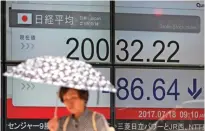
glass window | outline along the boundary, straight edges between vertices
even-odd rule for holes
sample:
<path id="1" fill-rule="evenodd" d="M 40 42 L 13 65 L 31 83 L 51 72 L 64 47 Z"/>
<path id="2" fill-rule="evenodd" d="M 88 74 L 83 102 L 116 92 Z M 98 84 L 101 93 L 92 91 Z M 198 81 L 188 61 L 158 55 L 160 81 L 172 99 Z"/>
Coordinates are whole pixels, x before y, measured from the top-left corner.
<path id="1" fill-rule="evenodd" d="M 32 1 L 26 2 L 27 1 L 21 2 L 16 1 L 14 2 L 7 2 L 8 16 L 7 33 L 7 60 L 12 62 L 25 60 L 29 58 L 46 55 L 61 56 L 66 56 L 69 58 L 82 60 L 93 64 L 96 69 L 100 71 L 109 79 L 111 75 L 110 67 L 110 47 L 111 49 L 110 40 L 110 30 L 109 32 L 110 25 L 109 2 L 78 1 L 74 2 L 70 1 L 54 2 L 36 2 Z M 11 130 L 18 127 L 11 126 L 15 123 L 20 126 L 15 130 L 46 130 L 47 128 L 46 122 L 53 116 L 57 98 L 56 95 L 57 88 L 48 85 L 32 83 L 10 78 L 8 78 L 7 85 L 8 98 L 7 99 L 7 129 Z M 88 103 L 89 108 L 105 115 L 108 120 L 110 119 L 110 94 L 105 92 L 90 92 L 90 97 Z M 58 113 L 59 117 L 67 115 L 67 109 L 65 109 L 63 104 L 58 100 Z M 101 65 L 102 64 L 107 64 L 107 66 Z M 8 65 L 8 69 L 12 67 Z"/>
<path id="2" fill-rule="evenodd" d="M 204 90 L 204 76 L 203 72 L 204 58 L 204 3 L 199 1 L 191 2 L 185 1 L 181 2 L 149 1 L 116 1 L 115 25 L 116 33 L 115 31 L 116 38 L 115 51 L 116 55 L 115 62 L 123 67 L 115 67 L 115 83 L 118 91 L 116 95 L 116 121 L 118 131 L 131 130 L 131 131 L 148 130 L 181 130 L 178 128 L 197 130 L 197 128 L 188 128 L 190 123 L 196 123 L 201 124 L 204 119 L 204 94 L 202 90 Z M 202 101 L 197 105 L 192 103 L 200 101 Z M 193 68 L 192 65 L 197 66 L 197 68 Z M 190 104 L 183 105 L 188 102 Z M 169 125 L 169 129 L 165 126 Z M 193 115 L 195 112 L 197 116 Z M 158 125 L 162 127 L 155 127 Z"/>
<path id="3" fill-rule="evenodd" d="M 34 57 L 39 56 L 45 55 L 64 56 L 71 58 L 83 60 L 88 62 L 97 63 L 110 63 L 110 55 L 109 32 L 109 2 L 47 2 L 49 3 L 41 2 L 13 2 L 9 8 L 10 19 L 9 28 L 12 33 L 8 36 L 11 41 L 7 43 L 7 60 L 23 60 Z"/>
<path id="4" fill-rule="evenodd" d="M 202 70 L 204 70 L 204 3 L 200 1 L 167 2 L 163 1 L 115 1 L 115 34 L 115 44 L 110 44 L 110 1 L 52 1 L 48 2 L 42 1 L 7 1 L 7 27 L 6 60 L 13 64 L 7 66 L 8 69 L 16 65 L 16 62 L 23 61 L 29 58 L 45 55 L 66 56 L 69 58 L 82 60 L 92 64 L 96 69 L 100 71 L 115 84 L 117 91 L 115 97 L 116 131 L 137 131 L 186 130 L 199 131 L 203 130 L 204 114 L 204 75 Z M 7 80 L 7 130 L 32 130 L 39 131 L 47 129 L 47 121 L 53 116 L 56 103 L 56 94 L 57 88 L 42 84 L 30 83 L 20 80 L 9 78 Z M 105 92 L 90 92 L 90 99 L 88 103 L 89 108 L 104 114 L 107 119 L 110 120 L 110 111 L 111 107 L 110 94 Z M 62 116 L 68 114 L 63 104 L 58 101 L 59 110 L 57 115 Z M 114 61 L 110 58 L 115 55 Z M 113 48 L 115 53 L 111 53 Z"/>

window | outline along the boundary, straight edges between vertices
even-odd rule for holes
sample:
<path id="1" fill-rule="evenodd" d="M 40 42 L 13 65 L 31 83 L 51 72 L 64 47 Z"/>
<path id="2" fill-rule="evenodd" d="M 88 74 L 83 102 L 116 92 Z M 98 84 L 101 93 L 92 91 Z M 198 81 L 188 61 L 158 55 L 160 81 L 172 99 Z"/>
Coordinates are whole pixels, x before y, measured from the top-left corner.
<path id="1" fill-rule="evenodd" d="M 110 11 L 109 2 L 94 2 L 90 1 L 78 2 L 79 1 L 73 2 L 69 1 L 55 2 L 21 2 L 15 1 L 17 2 L 7 2 L 7 44 L 6 42 L 7 49 L 6 60 L 11 62 L 12 66 L 7 64 L 7 70 L 13 66 L 16 66 L 16 62 L 20 62 L 30 58 L 46 55 L 61 56 L 66 56 L 70 58 L 82 60 L 93 64 L 96 69 L 100 70 L 109 80 L 111 75 L 111 68 L 110 55 L 111 57 L 110 33 L 109 29 L 110 27 L 109 18 L 110 16 L 109 9 Z M 7 130 L 47 130 L 47 122 L 53 115 L 56 104 L 56 94 L 57 88 L 48 85 L 32 83 L 10 78 L 7 78 Z M 88 103 L 88 107 L 105 115 L 108 120 L 110 119 L 110 94 L 106 93 L 90 92 L 90 97 Z M 59 99 L 58 104 L 59 107 L 58 112 L 59 117 L 67 115 L 67 109 L 65 109 L 63 104 L 61 104 Z"/>

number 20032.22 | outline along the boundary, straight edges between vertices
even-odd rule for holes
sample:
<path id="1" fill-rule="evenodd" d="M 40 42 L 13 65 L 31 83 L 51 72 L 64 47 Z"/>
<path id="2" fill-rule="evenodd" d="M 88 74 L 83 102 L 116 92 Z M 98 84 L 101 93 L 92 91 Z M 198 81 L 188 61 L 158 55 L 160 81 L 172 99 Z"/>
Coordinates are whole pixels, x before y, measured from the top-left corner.
<path id="1" fill-rule="evenodd" d="M 82 40 L 81 48 L 81 52 L 83 59 L 87 60 L 87 61 L 91 60 L 94 56 L 95 49 L 93 40 L 90 38 L 86 38 Z M 100 61 L 104 61 L 108 59 L 109 53 L 109 44 L 107 40 L 103 38 L 102 38 L 98 40 L 96 46 L 96 53 L 97 57 Z M 127 51 L 128 46 L 128 42 L 127 41 L 123 39 L 119 39 L 116 44 L 118 47 L 121 43 L 123 44 L 124 42 L 124 47 L 121 48 L 121 52 L 122 50 L 125 54 L 125 56 L 123 59 L 120 55 L 116 55 L 116 58 L 120 61 L 124 61 L 128 60 L 130 54 L 128 50 Z M 141 45 L 140 46 L 140 48 L 135 52 L 131 58 L 131 61 L 136 62 L 143 62 L 143 60 L 144 59 L 136 58 L 143 49 L 143 42 L 140 40 L 136 39 L 132 41 L 131 45 L 132 47 L 137 44 Z M 153 57 L 153 62 L 166 62 L 164 61 L 166 60 L 157 58 L 162 54 L 165 49 L 165 45 L 164 42 L 160 40 L 156 40 L 153 44 L 153 47 L 157 47 L 156 46 L 161 44 L 161 48 L 159 52 Z M 66 44 L 71 44 L 71 41 L 75 41 L 75 45 L 73 49 L 68 53 L 67 57 L 72 59 L 76 59 L 79 60 L 79 57 L 71 57 L 72 54 L 77 50 L 79 46 L 79 42 L 77 38 L 72 37 L 67 40 Z M 167 46 L 170 47 L 172 46 L 170 45 L 176 45 L 176 48 L 170 56 L 168 57 L 167 62 L 178 63 L 179 63 L 179 60 L 173 60 L 172 58 L 176 55 L 179 50 L 179 46 L 178 42 L 174 41 L 170 41 Z M 90 50 L 91 50 L 90 56 L 86 56 L 85 53 L 85 46 L 86 42 L 88 44 L 89 42 L 90 46 Z M 105 52 L 105 56 L 102 56 L 102 54 L 100 54 L 100 46 L 101 44 L 105 44 L 106 48 Z"/>

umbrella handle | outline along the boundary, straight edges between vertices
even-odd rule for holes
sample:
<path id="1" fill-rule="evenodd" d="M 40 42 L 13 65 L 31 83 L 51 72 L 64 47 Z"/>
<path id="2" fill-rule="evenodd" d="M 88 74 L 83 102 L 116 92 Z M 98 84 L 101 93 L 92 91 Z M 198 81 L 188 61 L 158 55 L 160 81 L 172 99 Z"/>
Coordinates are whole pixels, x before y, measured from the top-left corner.
<path id="1" fill-rule="evenodd" d="M 57 99 L 56 97 L 56 103 L 54 111 L 54 117 L 57 117 L 58 105 L 58 92 L 56 93 L 57 95 L 56 94 Z"/>
<path id="2" fill-rule="evenodd" d="M 100 95 L 100 91 L 97 91 L 97 105 L 99 105 Z"/>
<path id="3" fill-rule="evenodd" d="M 57 112 L 58 108 L 59 107 L 55 106 L 54 115 L 54 117 L 57 117 Z"/>

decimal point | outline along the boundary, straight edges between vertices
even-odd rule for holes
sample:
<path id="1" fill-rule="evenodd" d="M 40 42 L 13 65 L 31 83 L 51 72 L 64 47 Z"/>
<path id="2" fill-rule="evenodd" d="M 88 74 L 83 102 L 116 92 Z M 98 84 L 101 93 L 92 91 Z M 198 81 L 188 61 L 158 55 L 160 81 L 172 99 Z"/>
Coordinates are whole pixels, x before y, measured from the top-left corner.
<path id="1" fill-rule="evenodd" d="M 150 59 L 147 59 L 147 62 L 150 62 Z"/>
<path id="2" fill-rule="evenodd" d="M 150 97 L 147 97 L 147 100 L 150 100 Z"/>

